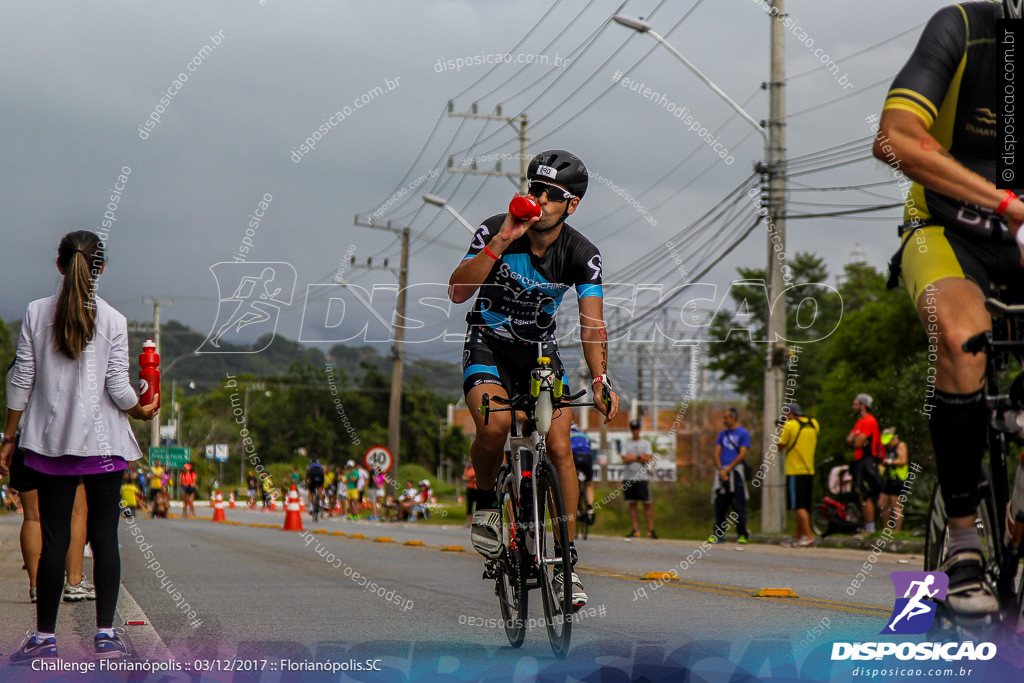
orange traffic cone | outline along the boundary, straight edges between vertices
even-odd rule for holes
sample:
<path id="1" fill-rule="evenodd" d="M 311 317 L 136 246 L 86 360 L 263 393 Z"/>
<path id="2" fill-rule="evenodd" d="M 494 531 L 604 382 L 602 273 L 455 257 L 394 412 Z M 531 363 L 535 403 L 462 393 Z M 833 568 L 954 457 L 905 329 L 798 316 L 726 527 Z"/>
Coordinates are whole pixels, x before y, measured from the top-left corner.
<path id="1" fill-rule="evenodd" d="M 234 491 L 229 494 L 229 508 L 232 509 L 236 509 L 236 503 Z"/>
<path id="2" fill-rule="evenodd" d="M 282 530 L 300 531 L 304 531 L 302 524 L 298 493 L 296 488 L 293 484 L 289 492 L 286 507 L 286 514 Z"/>
<path id="3" fill-rule="evenodd" d="M 276 492 L 274 492 L 270 495 L 268 507 L 267 509 L 272 512 L 276 511 Z"/>
<path id="4" fill-rule="evenodd" d="M 221 492 L 219 490 L 214 492 L 213 496 L 214 500 L 214 509 L 212 521 L 217 522 L 226 521 L 226 517 L 224 511 L 224 506 Z"/>

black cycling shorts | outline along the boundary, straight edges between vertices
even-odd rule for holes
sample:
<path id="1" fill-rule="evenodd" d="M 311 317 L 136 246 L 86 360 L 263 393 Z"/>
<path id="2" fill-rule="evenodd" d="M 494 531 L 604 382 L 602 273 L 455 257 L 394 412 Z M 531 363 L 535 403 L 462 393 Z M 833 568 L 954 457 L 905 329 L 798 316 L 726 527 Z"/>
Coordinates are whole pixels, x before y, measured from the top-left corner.
<path id="1" fill-rule="evenodd" d="M 864 456 L 859 460 L 855 461 L 851 467 L 852 483 L 853 492 L 865 499 L 875 499 L 879 494 L 882 487 L 882 480 L 878 470 L 879 460 L 872 456 Z"/>
<path id="2" fill-rule="evenodd" d="M 184 494 L 193 495 L 196 493 L 196 487 L 192 486 L 182 486 L 182 491 Z"/>
<path id="3" fill-rule="evenodd" d="M 463 366 L 464 370 L 463 389 L 466 396 L 473 387 L 483 384 L 494 384 L 504 387 L 510 397 L 529 392 L 530 371 L 537 366 L 537 344 L 502 340 L 476 328 L 471 328 L 467 336 L 463 353 Z M 555 342 L 544 342 L 542 348 L 543 355 L 550 359 L 552 368 L 563 383 L 563 393 L 569 393 L 568 385 Z"/>
<path id="4" fill-rule="evenodd" d="M 593 481 L 593 458 L 592 454 L 580 453 L 573 452 L 573 459 L 577 472 L 584 475 L 583 481 L 588 482 Z"/>
<path id="5" fill-rule="evenodd" d="M 813 475 L 787 475 L 786 478 L 788 509 L 793 510 L 803 509 L 810 510 L 811 506 L 812 497 Z"/>

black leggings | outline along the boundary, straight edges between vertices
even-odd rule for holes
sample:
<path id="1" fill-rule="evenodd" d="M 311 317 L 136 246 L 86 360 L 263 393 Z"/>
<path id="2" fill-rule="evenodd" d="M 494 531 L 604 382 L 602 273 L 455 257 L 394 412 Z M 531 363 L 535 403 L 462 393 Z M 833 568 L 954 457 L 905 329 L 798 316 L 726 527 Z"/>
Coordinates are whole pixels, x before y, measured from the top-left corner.
<path id="1" fill-rule="evenodd" d="M 96 594 L 97 628 L 112 628 L 120 582 L 120 561 L 117 532 L 120 515 L 120 488 L 123 474 L 120 470 L 114 472 L 80 476 L 63 476 L 39 474 L 38 499 L 43 541 L 37 579 L 37 630 L 46 633 L 55 633 L 58 610 L 62 599 L 65 569 L 65 559 L 70 544 L 72 511 L 78 484 L 84 482 L 88 510 L 87 525 L 87 538 L 92 548 L 94 560 L 94 579 Z"/>

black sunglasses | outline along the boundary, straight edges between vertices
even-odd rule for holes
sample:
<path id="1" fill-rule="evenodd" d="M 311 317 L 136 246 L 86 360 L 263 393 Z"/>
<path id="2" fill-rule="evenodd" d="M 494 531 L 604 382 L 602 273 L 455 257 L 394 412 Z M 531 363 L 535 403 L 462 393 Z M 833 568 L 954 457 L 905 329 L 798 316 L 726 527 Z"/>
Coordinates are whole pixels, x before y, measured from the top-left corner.
<path id="1" fill-rule="evenodd" d="M 538 198 L 546 191 L 549 201 L 558 203 L 568 201 L 576 196 L 563 190 L 555 186 L 539 181 L 530 181 L 528 188 L 528 194 Z"/>

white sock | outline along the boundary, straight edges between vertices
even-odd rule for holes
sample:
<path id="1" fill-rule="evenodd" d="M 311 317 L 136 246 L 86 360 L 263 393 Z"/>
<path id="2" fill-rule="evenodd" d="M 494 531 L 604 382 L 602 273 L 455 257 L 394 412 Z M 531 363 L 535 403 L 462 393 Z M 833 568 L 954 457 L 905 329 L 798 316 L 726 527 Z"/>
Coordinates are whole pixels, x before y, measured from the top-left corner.
<path id="1" fill-rule="evenodd" d="M 948 529 L 949 541 L 947 553 L 950 555 L 962 550 L 973 550 L 982 552 L 981 541 L 976 528 L 972 526 L 965 529 Z"/>
<path id="2" fill-rule="evenodd" d="M 874 521 L 870 521 L 872 522 L 866 522 L 865 525 L 865 529 L 867 533 L 875 533 L 875 525 Z"/>
<path id="3" fill-rule="evenodd" d="M 37 642 L 41 642 L 47 640 L 45 639 L 54 638 L 55 640 L 55 633 L 47 633 L 41 632 L 37 630 L 34 634 L 34 637 Z"/>
<path id="4" fill-rule="evenodd" d="M 99 628 L 97 631 L 97 636 L 103 635 L 111 638 L 115 636 L 115 630 L 112 628 Z"/>

